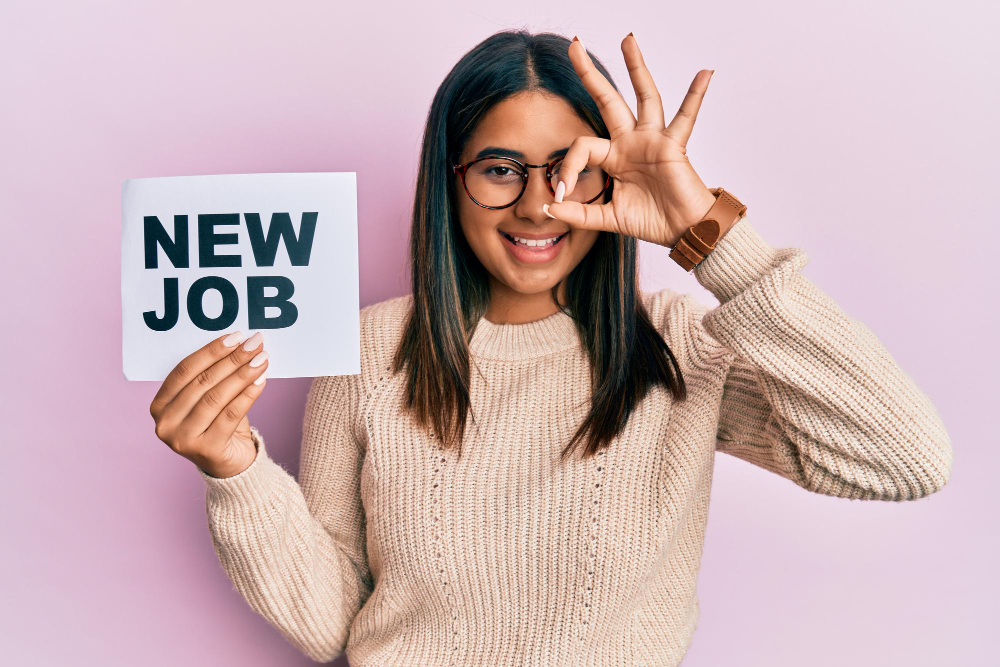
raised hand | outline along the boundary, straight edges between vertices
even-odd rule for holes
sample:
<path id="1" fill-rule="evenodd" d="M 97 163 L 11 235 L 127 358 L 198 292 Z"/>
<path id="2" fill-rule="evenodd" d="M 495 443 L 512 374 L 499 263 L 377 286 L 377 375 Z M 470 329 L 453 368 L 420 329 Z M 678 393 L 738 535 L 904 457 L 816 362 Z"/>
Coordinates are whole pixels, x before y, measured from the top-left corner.
<path id="1" fill-rule="evenodd" d="M 715 198 L 694 170 L 686 154 L 686 147 L 712 73 L 709 69 L 697 73 L 678 111 L 669 126 L 664 127 L 664 114 L 659 93 L 645 64 L 634 36 L 630 33 L 622 42 L 622 49 L 637 100 L 638 121 L 624 99 L 594 66 L 582 43 L 575 37 L 569 48 L 569 56 L 583 84 L 597 104 L 611 136 L 610 140 L 598 137 L 580 136 L 571 145 L 562 163 L 563 185 L 556 188 L 556 203 L 543 207 L 549 215 L 575 227 L 620 233 L 671 248 L 688 228 L 697 223 L 715 202 Z M 578 173 L 587 166 L 599 167 L 612 176 L 614 185 L 611 202 L 587 204 L 564 200 L 573 190 Z"/>
<path id="2" fill-rule="evenodd" d="M 257 451 L 251 436 L 247 412 L 263 390 L 268 353 L 263 350 L 263 337 L 259 331 L 244 342 L 238 332 L 212 341 L 180 361 L 165 379 L 150 405 L 150 412 L 154 419 L 156 435 L 175 452 L 190 460 L 208 474 L 217 477 L 230 477 L 243 471 L 255 460 Z"/>

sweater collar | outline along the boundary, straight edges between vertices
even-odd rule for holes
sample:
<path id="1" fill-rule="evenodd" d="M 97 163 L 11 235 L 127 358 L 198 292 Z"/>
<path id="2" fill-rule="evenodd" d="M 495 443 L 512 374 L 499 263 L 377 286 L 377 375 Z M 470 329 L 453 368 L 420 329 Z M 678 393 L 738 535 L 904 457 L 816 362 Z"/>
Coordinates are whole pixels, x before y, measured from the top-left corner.
<path id="1" fill-rule="evenodd" d="M 481 358 L 514 361 L 529 358 L 534 358 L 580 346 L 581 342 L 575 323 L 570 315 L 558 311 L 541 319 L 521 324 L 498 324 L 481 317 L 474 331 L 469 344 L 469 349 L 474 356 Z"/>

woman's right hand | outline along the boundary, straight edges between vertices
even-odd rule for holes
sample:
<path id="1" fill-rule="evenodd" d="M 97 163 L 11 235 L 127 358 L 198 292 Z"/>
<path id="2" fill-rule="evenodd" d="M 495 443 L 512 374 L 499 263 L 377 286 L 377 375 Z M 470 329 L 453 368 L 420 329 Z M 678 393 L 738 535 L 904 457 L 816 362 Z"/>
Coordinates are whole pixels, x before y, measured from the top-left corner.
<path id="1" fill-rule="evenodd" d="M 263 350 L 263 336 L 259 331 L 241 344 L 242 332 L 236 332 L 212 341 L 180 361 L 163 381 L 150 406 L 150 412 L 155 422 L 155 434 L 176 453 L 190 460 L 209 475 L 220 478 L 231 477 L 245 470 L 255 460 L 257 452 L 251 436 L 247 412 L 263 390 L 268 353 Z"/>

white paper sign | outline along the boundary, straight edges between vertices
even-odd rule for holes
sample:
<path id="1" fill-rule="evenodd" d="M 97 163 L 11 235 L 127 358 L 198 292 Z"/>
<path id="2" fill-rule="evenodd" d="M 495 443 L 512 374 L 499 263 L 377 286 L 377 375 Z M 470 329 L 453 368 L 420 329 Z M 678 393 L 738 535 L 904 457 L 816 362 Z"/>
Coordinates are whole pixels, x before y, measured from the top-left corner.
<path id="1" fill-rule="evenodd" d="M 239 329 L 247 336 L 261 330 L 268 355 L 268 377 L 307 377 L 360 373 L 360 342 L 356 172 L 218 175 L 131 179 L 122 181 L 122 279 L 123 367 L 126 380 L 162 380 L 180 360 L 222 334 Z"/>

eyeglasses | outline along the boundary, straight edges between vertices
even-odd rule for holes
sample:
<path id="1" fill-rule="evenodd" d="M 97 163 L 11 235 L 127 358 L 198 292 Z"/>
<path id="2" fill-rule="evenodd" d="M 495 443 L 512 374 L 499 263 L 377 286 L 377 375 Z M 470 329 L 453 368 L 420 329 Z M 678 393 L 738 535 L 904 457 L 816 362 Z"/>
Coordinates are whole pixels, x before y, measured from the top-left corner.
<path id="1" fill-rule="evenodd" d="M 546 164 L 527 164 L 508 156 L 488 155 L 463 164 L 452 164 L 452 172 L 461 176 L 465 191 L 476 204 L 486 209 L 502 209 L 511 206 L 518 201 L 525 191 L 530 168 L 545 168 L 548 188 L 553 195 L 559 180 L 559 168 L 564 158 L 560 157 Z M 564 201 L 576 201 L 587 205 L 599 198 L 608 189 L 612 178 L 600 168 L 586 168 L 579 174 L 577 183 L 572 194 L 566 197 Z"/>

